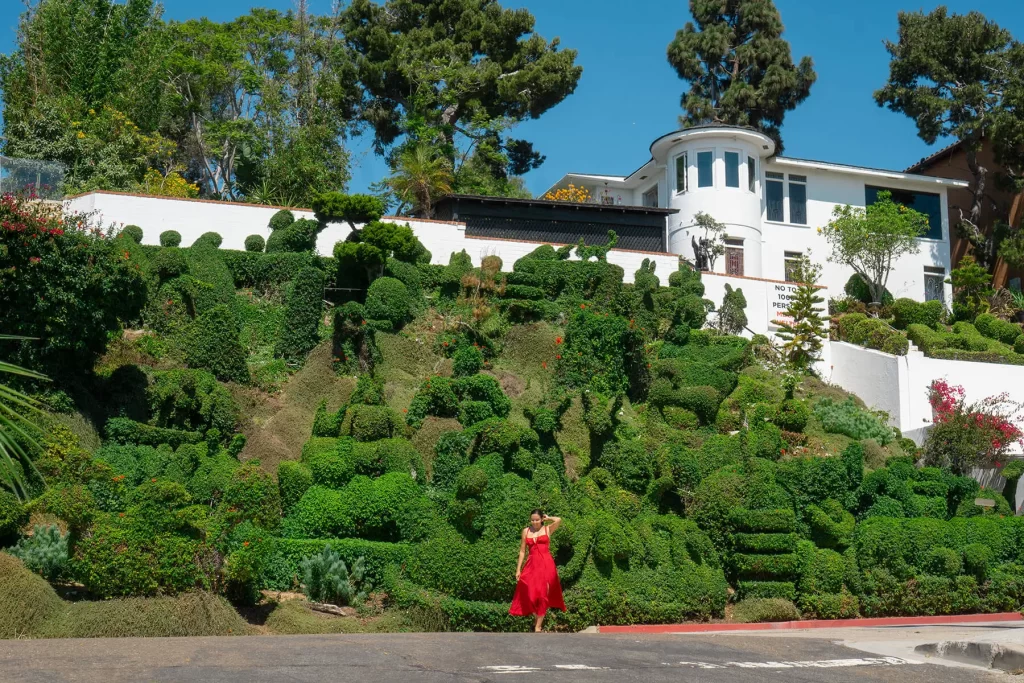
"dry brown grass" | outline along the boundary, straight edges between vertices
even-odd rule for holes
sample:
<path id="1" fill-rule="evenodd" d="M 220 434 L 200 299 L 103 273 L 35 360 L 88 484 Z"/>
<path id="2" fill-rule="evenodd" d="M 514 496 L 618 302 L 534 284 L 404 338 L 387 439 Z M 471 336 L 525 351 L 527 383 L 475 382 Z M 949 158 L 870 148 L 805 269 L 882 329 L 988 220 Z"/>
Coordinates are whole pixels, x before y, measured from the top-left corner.
<path id="1" fill-rule="evenodd" d="M 335 410 L 348 399 L 355 387 L 355 379 L 336 375 L 332 367 L 330 342 L 324 342 L 310 354 L 304 366 L 284 383 L 279 394 L 270 395 L 253 388 L 232 387 L 236 399 L 242 407 L 243 418 L 242 431 L 248 441 L 240 456 L 241 460 L 258 459 L 265 470 L 275 474 L 280 461 L 298 459 L 303 445 L 310 438 L 315 411 L 320 401 L 327 398 L 329 410 Z"/>
<path id="2" fill-rule="evenodd" d="M 342 617 L 325 614 L 311 610 L 301 601 L 286 601 L 278 604 L 268 616 L 264 625 L 266 633 L 280 635 L 355 633 L 385 633 L 413 630 L 402 613 L 390 612 L 369 616 Z"/>
<path id="3" fill-rule="evenodd" d="M 173 597 L 135 598 L 100 601 L 69 602 L 62 600 L 44 579 L 25 568 L 21 561 L 0 552 L 0 639 L 25 638 L 143 637 L 200 636 L 247 634 L 252 630 L 224 598 L 206 593 L 190 593 Z"/>

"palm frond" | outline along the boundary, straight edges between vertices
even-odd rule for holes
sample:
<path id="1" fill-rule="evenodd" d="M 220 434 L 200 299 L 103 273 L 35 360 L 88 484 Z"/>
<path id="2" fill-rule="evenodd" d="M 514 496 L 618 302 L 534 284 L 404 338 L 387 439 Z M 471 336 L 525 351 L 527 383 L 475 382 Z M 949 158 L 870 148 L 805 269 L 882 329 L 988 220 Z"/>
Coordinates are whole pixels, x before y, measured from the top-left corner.
<path id="1" fill-rule="evenodd" d="M 32 474 L 42 480 L 26 449 L 40 449 L 37 438 L 43 431 L 33 418 L 43 415 L 40 403 L 28 396 L 4 383 L 0 383 L 0 484 L 10 488 L 23 502 L 29 498 L 29 491 L 24 475 Z M 0 361 L 0 374 L 8 374 L 48 382 L 47 376 L 4 361 Z M 0 340 L 23 340 L 27 338 L 9 335 L 0 335 Z"/>

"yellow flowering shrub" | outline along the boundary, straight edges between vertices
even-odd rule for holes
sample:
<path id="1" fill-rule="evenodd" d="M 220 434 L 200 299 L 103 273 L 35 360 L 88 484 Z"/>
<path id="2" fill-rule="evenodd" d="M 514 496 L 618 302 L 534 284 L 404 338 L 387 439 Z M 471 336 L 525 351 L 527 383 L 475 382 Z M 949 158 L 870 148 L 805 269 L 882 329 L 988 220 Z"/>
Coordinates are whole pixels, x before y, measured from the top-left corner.
<path id="1" fill-rule="evenodd" d="M 592 200 L 590 192 L 586 187 L 578 187 L 570 183 L 567 188 L 559 188 L 553 191 L 548 192 L 541 198 L 547 200 L 579 203 L 586 203 Z"/>
<path id="2" fill-rule="evenodd" d="M 166 176 L 157 169 L 149 168 L 146 172 L 142 181 L 137 188 L 139 192 L 151 195 L 182 198 L 193 198 L 199 195 L 199 185 L 190 182 L 175 171 L 170 172 Z"/>

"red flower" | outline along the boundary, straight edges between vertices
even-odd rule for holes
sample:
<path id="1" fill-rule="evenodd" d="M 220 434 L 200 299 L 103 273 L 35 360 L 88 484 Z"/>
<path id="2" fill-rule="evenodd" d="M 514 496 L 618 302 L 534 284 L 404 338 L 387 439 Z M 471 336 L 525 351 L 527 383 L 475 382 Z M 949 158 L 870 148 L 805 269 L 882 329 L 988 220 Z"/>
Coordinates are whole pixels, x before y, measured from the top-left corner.
<path id="1" fill-rule="evenodd" d="M 243 544 L 244 547 L 248 547 L 250 545 L 249 541 L 244 541 Z"/>
<path id="2" fill-rule="evenodd" d="M 585 303 L 580 305 L 581 310 L 585 309 L 586 307 Z"/>
<path id="3" fill-rule="evenodd" d="M 558 345 L 562 344 L 563 340 L 562 337 L 556 337 L 556 345 Z"/>
<path id="4" fill-rule="evenodd" d="M 157 479 L 156 478 L 152 478 L 151 481 L 152 483 L 156 483 Z"/>
<path id="5" fill-rule="evenodd" d="M 559 354 L 560 355 L 556 355 L 556 360 L 561 360 L 562 356 Z"/>
<path id="6" fill-rule="evenodd" d="M 542 368 L 547 369 L 547 365 L 546 361 L 544 362 L 542 362 Z"/>

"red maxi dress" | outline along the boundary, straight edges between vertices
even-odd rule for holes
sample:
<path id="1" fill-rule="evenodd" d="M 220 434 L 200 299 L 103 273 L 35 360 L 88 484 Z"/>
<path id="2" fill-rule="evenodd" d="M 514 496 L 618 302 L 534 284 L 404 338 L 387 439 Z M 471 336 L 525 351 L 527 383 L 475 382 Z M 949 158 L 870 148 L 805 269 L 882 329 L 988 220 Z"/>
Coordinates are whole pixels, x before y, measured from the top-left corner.
<path id="1" fill-rule="evenodd" d="M 545 533 L 534 538 L 528 537 L 527 542 L 529 553 L 526 564 L 521 573 L 509 612 L 512 616 L 524 616 L 534 614 L 542 614 L 552 608 L 566 611 L 558 574 L 553 558 L 550 553 L 550 537 L 545 529 Z"/>

